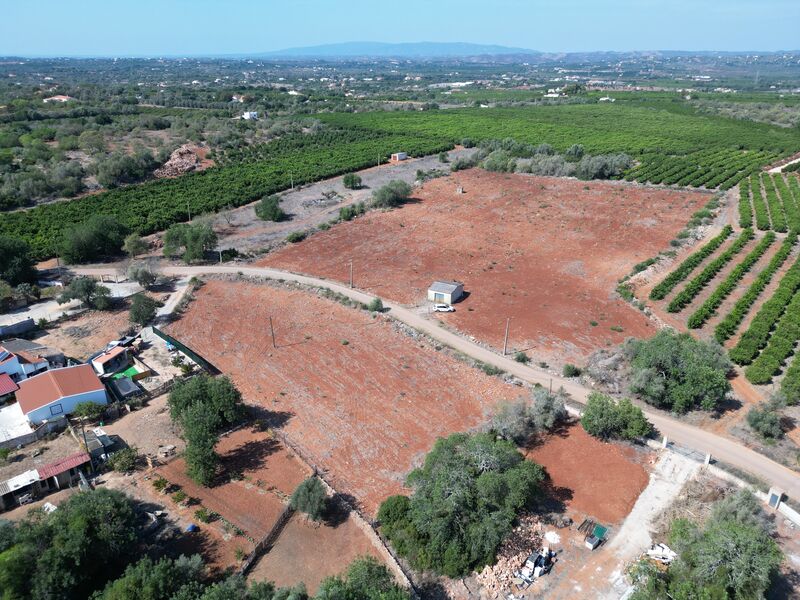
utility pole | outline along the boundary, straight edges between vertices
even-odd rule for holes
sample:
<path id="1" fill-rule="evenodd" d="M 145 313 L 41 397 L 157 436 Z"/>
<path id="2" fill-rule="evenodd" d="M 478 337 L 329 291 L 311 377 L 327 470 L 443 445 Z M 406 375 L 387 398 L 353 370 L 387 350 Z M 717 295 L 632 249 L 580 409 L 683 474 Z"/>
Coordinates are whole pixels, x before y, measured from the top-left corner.
<path id="1" fill-rule="evenodd" d="M 275 338 L 272 315 L 269 318 L 270 329 L 271 331 L 272 344 L 274 349 L 277 349 Z"/>
<path id="2" fill-rule="evenodd" d="M 353 282 L 353 262 L 354 261 L 350 260 L 349 265 L 349 287 L 352 289 L 354 287 Z"/>
<path id="3" fill-rule="evenodd" d="M 222 251 L 220 248 L 219 253 L 219 263 L 221 264 L 223 262 L 222 255 Z"/>
<path id="4" fill-rule="evenodd" d="M 511 318 L 507 318 L 507 322 L 506 323 L 504 340 L 503 349 L 503 356 L 506 356 L 507 352 L 507 346 L 509 329 L 510 319 Z"/>
<path id="5" fill-rule="evenodd" d="M 294 189 L 293 182 L 293 176 L 290 172 L 290 183 L 292 191 Z"/>
<path id="6" fill-rule="evenodd" d="M 188 199 L 186 203 L 187 205 L 188 221 L 191 222 L 191 214 L 189 201 Z"/>

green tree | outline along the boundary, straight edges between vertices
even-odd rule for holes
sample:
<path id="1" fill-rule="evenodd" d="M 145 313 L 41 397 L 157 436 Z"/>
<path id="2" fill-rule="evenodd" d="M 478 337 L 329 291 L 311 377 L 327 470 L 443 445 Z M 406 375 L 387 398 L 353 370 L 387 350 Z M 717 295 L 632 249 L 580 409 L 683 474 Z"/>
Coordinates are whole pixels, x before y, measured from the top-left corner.
<path id="1" fill-rule="evenodd" d="M 154 285 L 157 280 L 157 276 L 147 265 L 134 263 L 129 266 L 127 270 L 127 277 L 147 289 Z"/>
<path id="2" fill-rule="evenodd" d="M 646 419 L 641 410 L 625 398 L 617 402 L 609 396 L 592 391 L 588 399 L 581 418 L 581 423 L 584 429 L 591 435 L 606 440 L 616 438 L 626 439 L 630 440 L 649 435 L 652 430 L 652 426 Z"/>
<path id="3" fill-rule="evenodd" d="M 774 395 L 769 401 L 760 404 L 750 409 L 746 417 L 748 425 L 759 434 L 765 438 L 778 439 L 782 437 L 784 433 L 781 422 L 781 416 L 779 409 L 783 407 L 785 402 L 782 396 L 778 395 Z"/>
<path id="4" fill-rule="evenodd" d="M 268 221 L 277 222 L 285 220 L 287 215 L 280 206 L 280 197 L 276 195 L 270 195 L 261 199 L 255 208 L 255 213 L 261 220 Z"/>
<path id="5" fill-rule="evenodd" d="M 519 398 L 514 400 L 503 401 L 498 404 L 497 409 L 492 418 L 492 429 L 499 435 L 518 444 L 525 444 L 534 434 L 536 429 L 532 416 L 532 407 L 526 398 Z"/>
<path id="6" fill-rule="evenodd" d="M 293 493 L 290 500 L 290 506 L 294 509 L 306 514 L 315 521 L 320 520 L 327 506 L 327 495 L 324 487 L 318 478 L 314 477 L 309 477 L 300 484 Z"/>
<path id="7" fill-rule="evenodd" d="M 129 317 L 131 321 L 143 326 L 151 322 L 155 318 L 159 304 L 157 301 L 143 294 L 135 294 L 131 302 Z"/>
<path id="8" fill-rule="evenodd" d="M 316 595 L 316 600 L 407 600 L 411 597 L 409 591 L 397 585 L 393 576 L 386 566 L 373 557 L 360 557 L 353 561 L 343 576 L 337 576 L 329 577 L 323 580 Z"/>
<path id="9" fill-rule="evenodd" d="M 163 251 L 166 256 L 177 256 L 183 248 L 182 258 L 187 264 L 204 258 L 205 254 L 216 246 L 218 239 L 211 226 L 205 223 L 188 224 L 180 223 L 170 227 L 165 234 Z"/>
<path id="10" fill-rule="evenodd" d="M 537 429 L 542 430 L 550 431 L 557 425 L 566 420 L 568 415 L 566 410 L 565 401 L 569 398 L 569 394 L 562 388 L 553 393 L 542 387 L 536 387 L 533 392 L 533 403 L 531 411 L 531 417 L 533 424 Z"/>
<path id="11" fill-rule="evenodd" d="M 188 407 L 184 412 L 182 420 L 184 437 L 187 445 L 184 456 L 187 468 L 187 474 L 197 483 L 206 486 L 210 485 L 214 480 L 219 459 L 215 449 L 218 438 L 216 431 L 214 415 L 210 414 L 202 403 L 196 402 Z"/>
<path id="12" fill-rule="evenodd" d="M 170 393 L 168 401 L 171 416 L 174 421 L 181 423 L 183 418 L 183 414 L 190 405 L 197 403 L 202 404 L 213 417 L 213 430 L 218 430 L 222 427 L 233 424 L 241 418 L 243 411 L 241 400 L 241 395 L 228 377 L 213 378 L 207 375 L 203 374 L 177 384 Z"/>
<path id="13" fill-rule="evenodd" d="M 665 328 L 650 340 L 630 340 L 625 347 L 632 369 L 630 390 L 647 402 L 661 408 L 669 409 L 677 413 L 684 413 L 697 407 L 711 411 L 723 402 L 731 387 L 727 377 L 731 364 L 721 346 L 714 342 L 696 340 L 688 334 L 679 334 Z"/>
<path id="14" fill-rule="evenodd" d="M 68 263 L 72 264 L 89 262 L 119 255 L 122 248 L 126 233 L 125 227 L 118 223 L 115 218 L 107 215 L 93 215 L 83 222 L 64 231 L 61 246 L 61 256 Z"/>
<path id="15" fill-rule="evenodd" d="M 140 235 L 134 232 L 125 237 L 123 244 L 123 250 L 132 258 L 145 253 L 148 249 L 148 244 Z"/>
<path id="16" fill-rule="evenodd" d="M 27 243 L 22 240 L 8 236 L 0 236 L 0 278 L 12 286 L 17 286 L 24 283 L 35 284 L 37 279 L 37 271 Z"/>
<path id="17" fill-rule="evenodd" d="M 74 415 L 81 418 L 85 418 L 91 420 L 96 420 L 103 416 L 107 406 L 90 401 L 85 401 L 77 404 L 76 405 L 73 411 Z"/>
<path id="18" fill-rule="evenodd" d="M 362 181 L 361 177 L 353 173 L 349 173 L 344 175 L 343 180 L 343 184 L 345 188 L 354 190 L 355 189 L 359 189 L 362 185 Z"/>
<path id="19" fill-rule="evenodd" d="M 409 184 L 400 180 L 392 180 L 374 192 L 373 193 L 373 205 L 377 207 L 389 208 L 396 207 L 404 203 L 410 196 L 412 189 Z"/>
<path id="20" fill-rule="evenodd" d="M 190 557 L 181 556 L 177 559 L 163 558 L 155 562 L 151 558 L 146 557 L 133 564 L 129 565 L 122 576 L 114 581 L 107 584 L 104 590 L 95 594 L 92 600 L 169 600 L 186 586 L 201 579 L 204 575 L 204 568 L 200 555 L 194 555 Z"/>
<path id="21" fill-rule="evenodd" d="M 73 300 L 80 300 L 88 307 L 100 310 L 108 310 L 111 306 L 110 289 L 97 283 L 98 282 L 89 277 L 77 277 L 71 281 L 58 298 L 58 303 L 63 304 Z"/>
<path id="22" fill-rule="evenodd" d="M 131 472 L 135 469 L 138 458 L 138 452 L 136 446 L 130 446 L 117 451 L 110 455 L 107 462 L 108 466 L 113 470 L 118 472 L 127 473 Z"/>
<path id="23" fill-rule="evenodd" d="M 512 442 L 501 440 L 490 434 L 454 434 L 446 438 L 439 439 L 425 460 L 423 467 L 412 471 L 406 483 L 414 490 L 411 498 L 392 496 L 382 504 L 378 516 L 383 531 L 399 554 L 407 558 L 415 569 L 436 571 L 454 578 L 493 561 L 499 545 L 510 531 L 517 513 L 525 507 L 530 507 L 539 494 L 539 485 L 544 478 L 544 472 L 540 466 L 523 458 Z"/>

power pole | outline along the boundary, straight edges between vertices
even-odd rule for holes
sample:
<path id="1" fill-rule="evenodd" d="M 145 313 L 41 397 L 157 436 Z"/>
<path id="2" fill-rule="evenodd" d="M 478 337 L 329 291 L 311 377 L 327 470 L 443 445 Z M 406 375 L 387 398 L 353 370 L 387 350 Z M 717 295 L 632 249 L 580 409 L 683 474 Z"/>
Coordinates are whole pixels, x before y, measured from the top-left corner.
<path id="1" fill-rule="evenodd" d="M 188 199 L 186 203 L 187 205 L 188 220 L 190 223 L 191 219 L 191 214 L 189 201 Z"/>
<path id="2" fill-rule="evenodd" d="M 293 176 L 290 172 L 290 183 L 292 191 L 294 189 L 293 182 Z"/>
<path id="3" fill-rule="evenodd" d="M 222 251 L 220 248 L 219 253 L 219 263 L 221 264 L 223 262 L 222 255 Z"/>
<path id="4" fill-rule="evenodd" d="M 277 349 L 275 338 L 272 315 L 269 318 L 270 329 L 271 331 L 272 344 L 274 349 Z"/>
<path id="5" fill-rule="evenodd" d="M 504 340 L 503 349 L 503 356 L 506 356 L 507 352 L 507 346 L 509 329 L 510 319 L 511 318 L 507 318 L 507 322 L 506 323 Z"/>
<path id="6" fill-rule="evenodd" d="M 350 270 L 349 273 L 349 287 L 352 289 L 354 287 L 353 282 L 353 262 L 352 259 L 349 263 Z"/>

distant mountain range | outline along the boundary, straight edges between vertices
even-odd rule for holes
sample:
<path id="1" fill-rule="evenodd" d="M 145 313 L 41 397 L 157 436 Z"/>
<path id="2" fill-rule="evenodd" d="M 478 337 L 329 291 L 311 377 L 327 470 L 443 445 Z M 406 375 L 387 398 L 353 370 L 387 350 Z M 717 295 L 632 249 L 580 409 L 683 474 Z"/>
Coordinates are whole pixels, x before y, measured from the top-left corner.
<path id="1" fill-rule="evenodd" d="M 541 53 L 532 50 L 496 45 L 465 43 L 418 42 L 410 43 L 351 42 L 291 48 L 275 51 L 255 54 L 254 57 L 273 58 L 349 58 L 370 57 L 393 58 L 429 58 L 478 56 L 523 55 L 537 55 Z"/>

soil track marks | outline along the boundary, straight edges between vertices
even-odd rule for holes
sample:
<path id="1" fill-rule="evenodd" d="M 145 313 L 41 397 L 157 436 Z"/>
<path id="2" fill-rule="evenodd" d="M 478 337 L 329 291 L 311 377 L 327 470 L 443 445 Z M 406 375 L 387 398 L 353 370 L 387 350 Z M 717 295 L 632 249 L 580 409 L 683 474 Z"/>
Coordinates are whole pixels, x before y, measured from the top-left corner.
<path id="1" fill-rule="evenodd" d="M 645 316 L 617 297 L 614 291 L 618 280 L 630 271 L 634 264 L 664 250 L 693 213 L 709 199 L 709 194 L 650 188 L 627 184 L 492 173 L 474 169 L 429 182 L 415 192 L 415 199 L 400 209 L 387 212 L 376 211 L 268 255 L 259 264 L 346 281 L 350 259 L 354 260 L 355 286 L 406 304 L 424 304 L 427 288 L 434 279 L 461 279 L 470 295 L 457 305 L 457 312 L 441 316 L 444 321 L 497 347 L 501 346 L 506 318 L 511 317 L 510 346 L 554 359 L 579 360 L 601 346 L 618 343 L 628 336 L 653 336 L 655 329 Z M 463 186 L 465 194 L 456 194 L 457 185 Z"/>

